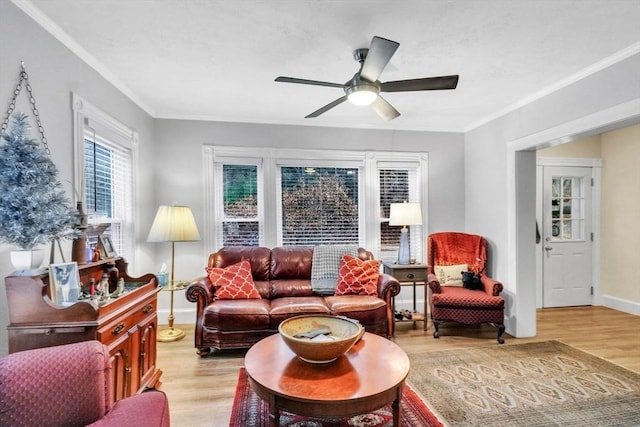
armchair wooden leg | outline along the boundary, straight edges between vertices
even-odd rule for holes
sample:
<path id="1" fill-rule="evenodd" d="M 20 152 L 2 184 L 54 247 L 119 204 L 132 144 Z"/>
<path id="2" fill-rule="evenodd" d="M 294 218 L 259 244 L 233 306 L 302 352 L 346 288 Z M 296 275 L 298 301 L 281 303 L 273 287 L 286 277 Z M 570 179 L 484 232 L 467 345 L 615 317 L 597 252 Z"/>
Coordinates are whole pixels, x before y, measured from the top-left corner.
<path id="1" fill-rule="evenodd" d="M 439 338 L 439 326 L 441 322 L 439 321 L 433 320 L 434 328 L 433 336 L 435 339 Z"/>
<path id="2" fill-rule="evenodd" d="M 498 329 L 497 338 L 497 342 L 498 340 L 499 344 L 503 344 L 504 343 L 504 339 L 502 336 L 505 331 L 505 326 L 502 324 L 497 324 L 493 326 L 496 326 Z"/>

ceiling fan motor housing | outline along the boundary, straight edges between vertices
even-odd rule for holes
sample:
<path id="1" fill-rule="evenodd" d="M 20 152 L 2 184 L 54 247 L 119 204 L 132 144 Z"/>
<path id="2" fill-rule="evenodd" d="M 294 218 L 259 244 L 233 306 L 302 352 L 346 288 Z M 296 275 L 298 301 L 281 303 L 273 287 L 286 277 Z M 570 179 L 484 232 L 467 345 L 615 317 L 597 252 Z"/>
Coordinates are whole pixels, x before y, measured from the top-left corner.
<path id="1" fill-rule="evenodd" d="M 357 105 L 369 105 L 378 97 L 380 90 L 380 81 L 372 82 L 361 78 L 360 74 L 356 73 L 352 79 L 345 84 L 344 90 L 350 102 L 351 102 Z"/>

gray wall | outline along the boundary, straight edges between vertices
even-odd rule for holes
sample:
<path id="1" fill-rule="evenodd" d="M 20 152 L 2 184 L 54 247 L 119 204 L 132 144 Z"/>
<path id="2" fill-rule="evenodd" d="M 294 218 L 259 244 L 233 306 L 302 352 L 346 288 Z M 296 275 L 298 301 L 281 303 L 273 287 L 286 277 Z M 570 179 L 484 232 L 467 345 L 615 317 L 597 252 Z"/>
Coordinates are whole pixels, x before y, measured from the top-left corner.
<path id="1" fill-rule="evenodd" d="M 145 250 L 145 239 L 156 209 L 152 170 L 155 165 L 153 144 L 154 138 L 154 120 L 10 2 L 2 0 L 0 4 L 0 27 L 2 31 L 2 40 L 0 44 L 0 107 L 3 117 L 18 80 L 21 61 L 24 61 L 50 148 L 53 161 L 59 170 L 59 177 L 67 190 L 69 198 L 73 198 L 71 183 L 73 179 L 73 138 L 71 96 L 72 90 L 139 133 L 138 197 L 139 211 L 139 223 L 137 229 L 137 240 L 142 249 L 135 265 L 131 265 L 133 274 L 150 271 L 152 254 Z M 6 327 L 8 323 L 4 278 L 12 272 L 9 253 L 12 247 L 0 243 L 0 354 L 6 354 L 8 349 Z M 15 111 L 22 111 L 32 116 L 25 87 Z M 70 245 L 66 244 L 65 249 L 67 260 L 70 260 Z"/>

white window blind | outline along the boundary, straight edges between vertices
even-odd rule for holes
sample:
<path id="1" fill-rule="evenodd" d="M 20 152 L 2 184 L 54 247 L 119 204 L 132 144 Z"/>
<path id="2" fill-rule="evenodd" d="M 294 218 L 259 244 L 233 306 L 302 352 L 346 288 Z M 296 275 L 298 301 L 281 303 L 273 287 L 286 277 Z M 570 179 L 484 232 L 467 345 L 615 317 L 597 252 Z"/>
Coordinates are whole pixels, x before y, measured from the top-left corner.
<path id="1" fill-rule="evenodd" d="M 110 236 L 117 253 L 125 258 L 133 254 L 133 195 L 132 154 L 130 149 L 113 142 L 97 134 L 95 129 L 91 128 L 87 121 L 84 144 L 84 170 L 85 208 L 88 215 L 90 224 L 111 224 L 105 233 Z"/>
<path id="2" fill-rule="evenodd" d="M 298 166 L 280 166 L 281 185 L 282 245 L 306 245 L 359 243 L 359 168 Z"/>
<path id="3" fill-rule="evenodd" d="M 390 203 L 414 202 L 418 201 L 417 182 L 417 165 L 397 168 L 393 168 L 382 163 L 378 168 L 380 213 L 380 257 L 386 259 L 392 259 L 397 256 L 400 240 L 400 226 L 389 226 Z M 411 226 L 409 235 L 411 255 L 413 259 L 420 254 L 422 246 L 419 240 L 422 235 L 422 226 Z"/>

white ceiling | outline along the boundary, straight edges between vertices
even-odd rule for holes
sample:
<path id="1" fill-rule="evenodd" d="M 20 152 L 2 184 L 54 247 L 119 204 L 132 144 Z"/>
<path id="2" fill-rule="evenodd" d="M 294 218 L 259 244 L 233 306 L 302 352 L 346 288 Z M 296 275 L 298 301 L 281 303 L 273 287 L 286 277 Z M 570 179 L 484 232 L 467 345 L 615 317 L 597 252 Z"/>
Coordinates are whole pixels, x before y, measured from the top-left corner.
<path id="1" fill-rule="evenodd" d="M 640 52 L 640 0 L 395 0 L 361 0 L 339 1 L 301 0 L 154 0 L 12 0 L 154 117 L 325 126 L 444 131 L 465 131 L 627 56 Z M 278 75 L 344 83 L 359 69 L 351 51 L 368 46 L 374 34 L 401 43 L 379 80 L 386 81 L 454 74 L 461 75 L 457 90 L 395 93 L 383 95 L 403 115 L 390 122 L 383 122 L 370 108 L 344 103 L 315 119 L 302 117 L 343 95 L 342 89 L 273 82 Z"/>

